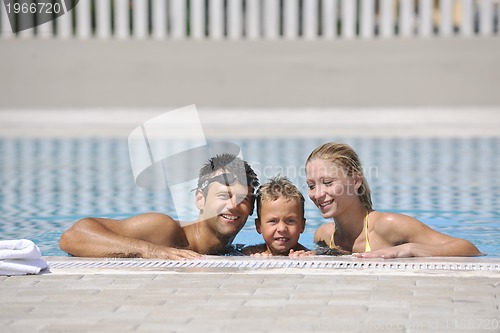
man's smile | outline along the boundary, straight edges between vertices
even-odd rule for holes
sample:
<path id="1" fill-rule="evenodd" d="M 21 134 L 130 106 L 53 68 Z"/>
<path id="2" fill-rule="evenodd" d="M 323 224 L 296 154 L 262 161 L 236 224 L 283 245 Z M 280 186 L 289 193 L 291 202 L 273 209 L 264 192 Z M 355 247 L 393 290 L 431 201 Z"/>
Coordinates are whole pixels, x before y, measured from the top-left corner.
<path id="1" fill-rule="evenodd" d="M 227 220 L 234 221 L 238 219 L 240 217 L 238 216 L 233 214 L 229 214 L 225 213 L 227 214 L 221 214 L 219 215 L 223 217 L 223 218 Z"/>

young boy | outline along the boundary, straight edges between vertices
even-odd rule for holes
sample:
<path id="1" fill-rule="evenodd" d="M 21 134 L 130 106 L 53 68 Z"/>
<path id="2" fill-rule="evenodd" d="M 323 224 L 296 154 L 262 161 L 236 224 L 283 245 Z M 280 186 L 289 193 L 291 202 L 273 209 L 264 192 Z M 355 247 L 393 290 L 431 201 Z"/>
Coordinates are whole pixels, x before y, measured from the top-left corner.
<path id="1" fill-rule="evenodd" d="M 300 235 L 305 230 L 304 205 L 304 197 L 297 188 L 285 177 L 277 177 L 270 180 L 259 188 L 256 199 L 257 205 L 257 218 L 255 222 L 257 232 L 263 236 L 265 244 L 249 246 L 242 249 L 243 253 L 248 255 L 269 256 L 274 256 L 278 255 L 285 256 L 292 254 L 314 254 L 298 242 Z"/>

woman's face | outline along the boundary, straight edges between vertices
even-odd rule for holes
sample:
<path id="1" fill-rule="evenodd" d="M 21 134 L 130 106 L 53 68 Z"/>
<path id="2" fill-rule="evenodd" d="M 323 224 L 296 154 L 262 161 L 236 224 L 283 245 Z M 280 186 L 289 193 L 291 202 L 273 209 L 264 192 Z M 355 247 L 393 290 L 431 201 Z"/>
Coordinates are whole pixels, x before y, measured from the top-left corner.
<path id="1" fill-rule="evenodd" d="M 356 180 L 347 174 L 343 168 L 332 162 L 317 158 L 310 161 L 306 166 L 306 172 L 309 197 L 319 209 L 324 218 L 333 218 L 337 216 L 345 210 L 353 200 L 358 200 L 357 191 L 361 184 L 361 180 Z"/>

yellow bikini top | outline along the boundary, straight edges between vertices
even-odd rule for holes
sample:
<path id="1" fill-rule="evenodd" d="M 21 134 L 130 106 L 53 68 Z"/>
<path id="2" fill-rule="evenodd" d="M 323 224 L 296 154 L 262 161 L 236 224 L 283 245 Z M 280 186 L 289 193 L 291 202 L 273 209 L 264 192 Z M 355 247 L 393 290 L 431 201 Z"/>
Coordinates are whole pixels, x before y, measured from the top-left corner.
<path id="1" fill-rule="evenodd" d="M 365 252 L 371 252 L 371 247 L 369 242 L 368 233 L 368 211 L 366 212 L 365 223 Z M 335 229 L 331 237 L 329 246 L 331 247 L 329 248 L 333 248 L 335 247 L 334 243 Z"/>

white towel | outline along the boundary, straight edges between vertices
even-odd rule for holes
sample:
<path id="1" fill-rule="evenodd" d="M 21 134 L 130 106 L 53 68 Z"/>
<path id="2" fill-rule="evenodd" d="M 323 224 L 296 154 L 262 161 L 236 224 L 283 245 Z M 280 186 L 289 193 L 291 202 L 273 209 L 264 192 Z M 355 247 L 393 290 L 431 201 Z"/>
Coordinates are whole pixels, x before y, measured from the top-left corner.
<path id="1" fill-rule="evenodd" d="M 39 249 L 31 240 L 23 239 L 17 240 L 6 240 L 0 241 L 0 275 L 13 275 L 38 274 L 43 269 L 47 268 L 48 264 L 43 260 L 41 258 L 41 253 Z"/>
<path id="2" fill-rule="evenodd" d="M 0 260 L 0 275 L 15 275 L 38 274 L 42 270 L 48 267 L 47 262 L 41 259 L 29 259 L 25 260 L 23 259 L 21 260 Z"/>

